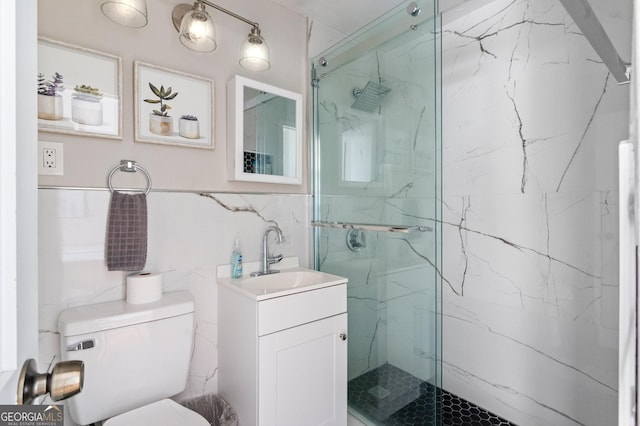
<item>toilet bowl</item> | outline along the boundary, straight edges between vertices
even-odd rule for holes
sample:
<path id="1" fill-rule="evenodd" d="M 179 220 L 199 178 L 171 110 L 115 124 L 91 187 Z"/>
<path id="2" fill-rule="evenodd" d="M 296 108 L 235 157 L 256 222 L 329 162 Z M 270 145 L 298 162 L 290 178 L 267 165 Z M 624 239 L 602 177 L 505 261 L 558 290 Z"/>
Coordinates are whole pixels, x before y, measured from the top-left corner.
<path id="1" fill-rule="evenodd" d="M 80 360 L 84 362 L 84 386 L 81 392 L 68 400 L 67 407 L 72 419 L 81 426 L 101 421 L 106 426 L 164 426 L 186 425 L 191 426 L 205 426 L 210 424 L 203 417 L 168 398 L 177 395 L 185 389 L 193 344 L 194 316 L 195 305 L 192 296 L 186 292 L 165 293 L 160 301 L 139 305 L 119 301 L 84 306 L 65 310 L 60 314 L 58 322 L 63 360 Z"/>

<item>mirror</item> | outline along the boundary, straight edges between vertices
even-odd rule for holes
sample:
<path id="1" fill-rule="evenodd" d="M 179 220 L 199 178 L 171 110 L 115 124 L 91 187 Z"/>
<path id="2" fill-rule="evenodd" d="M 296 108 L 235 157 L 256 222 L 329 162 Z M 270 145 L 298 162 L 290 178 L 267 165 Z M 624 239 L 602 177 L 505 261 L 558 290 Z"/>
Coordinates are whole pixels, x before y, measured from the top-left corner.
<path id="1" fill-rule="evenodd" d="M 290 184 L 302 184 L 302 95 L 240 76 L 236 76 L 227 84 L 228 118 L 228 137 L 233 146 L 227 147 L 229 180 Z"/>

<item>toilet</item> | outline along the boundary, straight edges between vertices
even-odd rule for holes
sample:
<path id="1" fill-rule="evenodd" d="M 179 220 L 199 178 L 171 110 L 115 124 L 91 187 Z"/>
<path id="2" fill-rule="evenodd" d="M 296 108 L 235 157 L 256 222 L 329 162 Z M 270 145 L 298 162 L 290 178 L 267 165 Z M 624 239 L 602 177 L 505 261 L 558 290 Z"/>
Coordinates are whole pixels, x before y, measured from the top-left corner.
<path id="1" fill-rule="evenodd" d="M 68 411 L 75 422 L 82 425 L 103 421 L 104 426 L 130 426 L 163 425 L 208 426 L 209 422 L 201 416 L 168 398 L 181 392 L 185 389 L 193 346 L 194 324 L 194 299 L 188 292 L 173 292 L 164 294 L 160 301 L 138 305 L 119 301 L 90 305 L 68 309 L 60 313 L 59 320 L 62 360 L 80 360 L 84 362 L 84 385 L 82 391 L 67 401 Z"/>

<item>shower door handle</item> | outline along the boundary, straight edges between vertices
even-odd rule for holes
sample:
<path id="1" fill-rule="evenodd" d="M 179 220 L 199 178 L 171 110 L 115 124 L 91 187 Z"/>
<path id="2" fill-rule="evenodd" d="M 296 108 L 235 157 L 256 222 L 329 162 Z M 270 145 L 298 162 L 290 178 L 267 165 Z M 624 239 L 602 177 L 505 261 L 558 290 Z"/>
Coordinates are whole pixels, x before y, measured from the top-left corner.
<path id="1" fill-rule="evenodd" d="M 340 340 L 345 341 L 347 340 L 347 336 L 346 332 L 341 332 L 339 335 Z"/>
<path id="2" fill-rule="evenodd" d="M 417 225 L 397 225 L 375 224 L 354 223 L 338 222 L 312 221 L 311 224 L 314 227 L 330 228 L 351 230 L 352 229 L 377 232 L 409 233 L 418 232 L 432 232 L 433 228 L 429 226 Z"/>

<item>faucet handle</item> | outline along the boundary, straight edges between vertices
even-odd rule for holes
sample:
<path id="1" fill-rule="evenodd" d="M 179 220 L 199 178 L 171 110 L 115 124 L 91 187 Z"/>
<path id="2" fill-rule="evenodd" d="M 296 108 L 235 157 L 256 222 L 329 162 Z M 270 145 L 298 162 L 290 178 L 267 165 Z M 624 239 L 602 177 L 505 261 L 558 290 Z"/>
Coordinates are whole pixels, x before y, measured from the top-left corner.
<path id="1" fill-rule="evenodd" d="M 278 263 L 283 260 L 283 255 L 281 254 L 273 256 L 267 258 L 269 264 Z"/>

